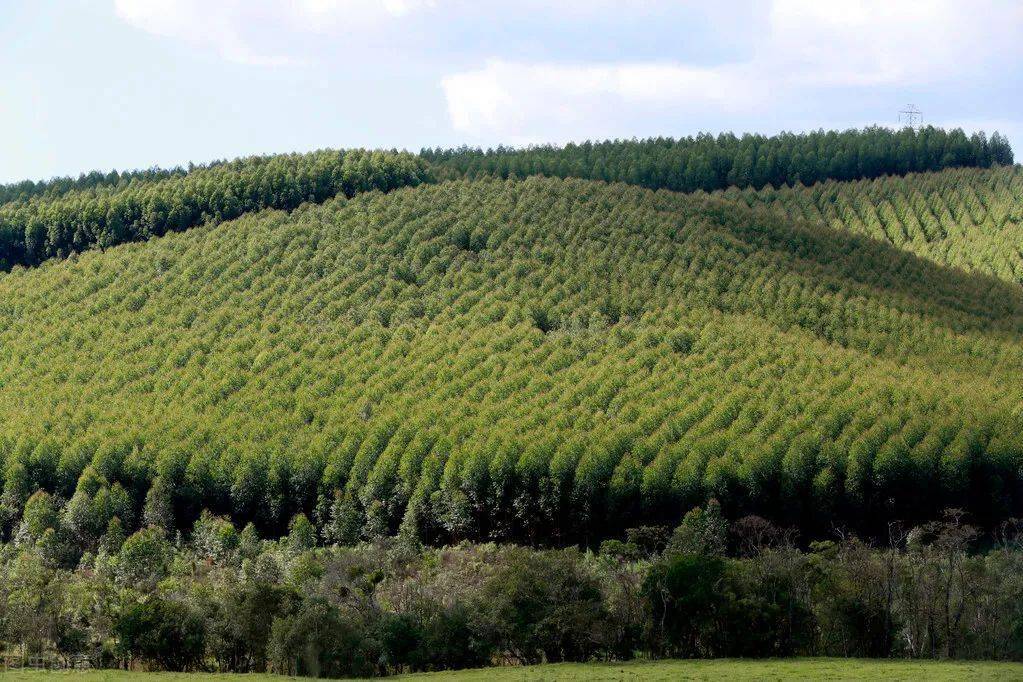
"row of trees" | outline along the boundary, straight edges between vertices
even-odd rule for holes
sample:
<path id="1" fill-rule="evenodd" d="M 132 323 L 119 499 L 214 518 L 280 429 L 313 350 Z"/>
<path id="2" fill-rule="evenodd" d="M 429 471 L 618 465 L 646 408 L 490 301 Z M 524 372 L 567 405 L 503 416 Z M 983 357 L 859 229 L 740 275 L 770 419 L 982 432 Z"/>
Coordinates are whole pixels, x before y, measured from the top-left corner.
<path id="1" fill-rule="evenodd" d="M 930 174 L 883 178 L 857 182 L 824 182 L 811 187 L 728 190 L 719 195 L 729 201 L 740 201 L 751 207 L 766 206 L 795 221 L 806 221 L 860 234 L 891 243 L 899 248 L 944 265 L 987 274 L 1015 283 L 1023 282 L 1023 256 L 1019 247 L 1023 222 L 1023 171 L 1016 169 L 963 169 Z"/>
<path id="2" fill-rule="evenodd" d="M 247 158 L 196 169 L 184 175 L 174 172 L 131 175 L 129 182 L 70 191 L 52 196 L 45 195 L 0 205 L 0 268 L 37 264 L 46 259 L 114 245 L 179 231 L 207 222 L 216 223 L 267 208 L 290 210 L 305 202 L 320 202 L 338 195 L 348 196 L 372 190 L 387 191 L 431 179 L 425 163 L 411 154 L 394 152 L 340 151 L 325 150 L 311 153 Z"/>
<path id="3" fill-rule="evenodd" d="M 187 531 L 204 507 L 278 535 L 296 512 L 307 513 L 318 529 L 345 544 L 400 533 L 435 544 L 464 539 L 595 544 L 633 519 L 676 523 L 680 512 L 715 495 L 732 516 L 754 513 L 799 526 L 810 538 L 847 524 L 870 536 L 884 531 L 886 518 L 930 519 L 946 505 L 966 506 L 987 527 L 1020 509 L 1021 293 L 1015 285 L 948 269 L 875 242 L 709 199 L 580 181 L 533 178 L 525 181 L 456 182 L 358 197 L 213 226 L 0 277 L 0 470 L 4 533 L 15 533 L 29 497 L 40 487 L 53 495 L 77 552 L 94 551 L 114 515 L 129 532 L 148 524 Z"/>
<path id="4" fill-rule="evenodd" d="M 492 664 L 631 659 L 635 656 L 708 657 L 817 655 L 870 657 L 1022 659 L 1023 655 L 1023 550 L 1018 522 L 1007 522 L 996 537 L 984 539 L 953 509 L 940 521 L 908 529 L 893 523 L 886 542 L 875 548 L 849 535 L 797 550 L 791 532 L 752 515 L 730 523 L 714 501 L 689 512 L 673 532 L 661 527 L 633 527 L 623 539 L 605 541 L 597 552 L 466 544 L 434 550 L 393 542 L 324 548 L 304 515 L 293 518 L 287 535 L 276 541 L 261 540 L 251 524 L 240 531 L 227 520 L 204 512 L 187 539 L 167 537 L 161 529 L 146 528 L 127 537 L 116 521 L 110 524 L 97 553 L 68 564 L 42 513 L 27 520 L 14 542 L 0 547 L 0 644 L 24 654 L 90 658 L 92 666 L 233 672 L 269 671 L 294 675 L 341 677 L 483 666 Z"/>
<path id="5" fill-rule="evenodd" d="M 134 181 L 151 182 L 184 175 L 200 168 L 218 165 L 223 162 L 215 162 L 202 166 L 195 166 L 190 164 L 188 168 L 177 167 L 168 169 L 155 168 L 131 171 L 122 171 L 112 170 L 108 172 L 96 171 L 81 174 L 77 177 L 68 176 L 36 181 L 28 180 L 0 185 L 0 204 L 16 201 L 27 201 L 35 197 L 55 198 L 76 190 L 87 190 L 103 186 L 111 188 L 123 187 Z"/>
<path id="6" fill-rule="evenodd" d="M 591 142 L 561 146 L 535 146 L 522 149 L 499 147 L 485 151 L 479 148 L 425 149 L 420 154 L 438 167 L 438 175 L 471 178 L 487 175 L 520 178 L 536 174 L 558 177 L 574 177 L 635 184 L 650 188 L 687 192 L 719 190 L 730 186 L 761 188 L 766 186 L 809 185 L 829 179 L 842 181 L 961 167 L 986 167 L 1013 164 L 1013 153 L 1007 139 L 996 131 L 989 140 L 983 132 L 967 136 L 961 129 L 945 130 L 928 126 L 920 129 L 906 128 L 895 130 L 883 127 L 769 136 L 754 134 L 701 134 L 695 137 Z"/>

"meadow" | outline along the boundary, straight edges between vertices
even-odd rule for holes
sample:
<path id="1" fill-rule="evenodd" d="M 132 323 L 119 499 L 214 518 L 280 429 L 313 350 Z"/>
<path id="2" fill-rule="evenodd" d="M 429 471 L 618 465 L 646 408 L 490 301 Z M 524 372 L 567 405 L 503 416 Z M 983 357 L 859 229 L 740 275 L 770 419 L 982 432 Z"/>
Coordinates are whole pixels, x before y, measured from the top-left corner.
<path id="1" fill-rule="evenodd" d="M 701 681 L 726 679 L 735 681 L 788 680 L 889 680 L 893 682 L 924 680 L 938 682 L 964 680 L 1014 680 L 1023 676 L 1023 665 L 1012 663 L 967 662 L 917 662 L 852 659 L 789 659 L 753 661 L 736 660 L 635 662 L 611 664 L 562 664 L 516 668 L 508 667 L 395 676 L 396 680 L 436 680 L 442 682 L 475 682 L 484 680 L 498 682 L 589 681 L 626 682 L 630 680 L 668 681 L 673 680 Z M 192 673 L 144 673 L 113 671 L 87 672 L 13 672 L 5 674 L 5 678 L 17 682 L 120 682 L 130 680 L 146 682 L 228 682 L 239 679 L 239 675 Z M 274 675 L 246 674 L 242 679 L 254 682 L 274 682 L 297 678 Z"/>

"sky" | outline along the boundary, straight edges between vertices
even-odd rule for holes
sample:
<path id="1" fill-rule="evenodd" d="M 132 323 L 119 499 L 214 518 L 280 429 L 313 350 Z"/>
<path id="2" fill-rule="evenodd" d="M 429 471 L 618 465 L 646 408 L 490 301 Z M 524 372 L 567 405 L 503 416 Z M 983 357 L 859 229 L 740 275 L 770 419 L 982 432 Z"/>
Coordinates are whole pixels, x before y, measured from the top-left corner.
<path id="1" fill-rule="evenodd" d="M 898 124 L 898 112 L 911 102 L 923 112 L 925 123 L 1005 134 L 1023 159 L 1023 2 L 988 0 L 726 0 L 714 3 L 655 0 L 91 0 L 0 0 L 0 183 L 100 170 L 162 167 L 254 154 L 355 147 L 420 149 L 424 147 L 516 145 L 728 131 L 768 133 Z"/>

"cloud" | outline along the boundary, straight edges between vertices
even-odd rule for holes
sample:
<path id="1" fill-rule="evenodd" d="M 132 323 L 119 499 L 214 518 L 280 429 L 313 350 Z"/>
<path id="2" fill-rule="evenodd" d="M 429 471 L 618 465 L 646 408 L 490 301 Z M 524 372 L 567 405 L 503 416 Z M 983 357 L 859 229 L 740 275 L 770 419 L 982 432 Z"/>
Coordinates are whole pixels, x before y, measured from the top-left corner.
<path id="1" fill-rule="evenodd" d="M 771 5 L 765 42 L 756 58 L 766 67 L 784 69 L 797 84 L 829 86 L 867 86 L 891 84 L 916 84 L 936 82 L 975 68 L 1004 50 L 1013 48 L 1023 17 L 1018 3 L 996 1 L 963 3 L 950 0 L 850 0 L 821 2 L 813 0 L 774 0 Z"/>
<path id="2" fill-rule="evenodd" d="M 311 33 L 342 35 L 364 30 L 386 21 L 399 19 L 434 6 L 433 0 L 114 0 L 114 8 L 118 17 L 137 28 L 155 35 L 182 40 L 198 47 L 211 48 L 230 61 L 253 66 L 291 66 L 306 63 L 306 58 L 289 53 L 288 49 L 301 42 L 301 35 Z M 284 46 L 280 51 L 266 48 L 277 44 Z"/>
<path id="3" fill-rule="evenodd" d="M 298 1 L 285 3 L 284 10 L 291 24 L 299 29 L 323 33 L 333 33 L 366 28 L 388 20 L 399 19 L 436 6 L 435 0 L 296 0 Z"/>
<path id="4" fill-rule="evenodd" d="M 750 109 L 769 95 L 741 70 L 728 67 L 701 68 L 669 63 L 632 63 L 588 65 L 518 63 L 492 59 L 481 69 L 449 75 L 441 83 L 445 95 L 452 124 L 456 130 L 480 137 L 502 132 L 511 141 L 553 141 L 578 135 L 582 126 L 590 134 L 601 134 L 600 130 L 592 130 L 594 117 L 604 119 L 618 108 L 657 110 L 665 107 L 694 106 L 734 110 Z M 543 130 L 547 135 L 541 140 L 534 132 Z"/>
<path id="5" fill-rule="evenodd" d="M 1020 52 L 1018 36 L 1023 28 L 1023 5 L 1012 2 L 959 3 L 952 0 L 827 0 L 774 0 L 761 20 L 765 25 L 745 62 L 715 66 L 697 66 L 672 61 L 565 64 L 556 62 L 511 62 L 492 57 L 481 67 L 450 74 L 441 81 L 452 125 L 457 131 L 479 138 L 532 141 L 615 135 L 611 119 L 630 111 L 633 121 L 650 112 L 671 109 L 681 120 L 689 116 L 765 111 L 773 99 L 827 96 L 827 89 L 937 84 L 982 68 L 994 58 Z"/>

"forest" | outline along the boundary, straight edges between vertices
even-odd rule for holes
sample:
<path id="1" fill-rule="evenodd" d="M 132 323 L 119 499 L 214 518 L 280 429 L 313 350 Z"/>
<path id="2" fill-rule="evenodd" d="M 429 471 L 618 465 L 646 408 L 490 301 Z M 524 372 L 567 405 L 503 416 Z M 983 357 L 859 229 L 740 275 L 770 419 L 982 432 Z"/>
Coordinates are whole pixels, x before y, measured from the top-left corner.
<path id="1" fill-rule="evenodd" d="M 90 175 L 0 187 L 0 358 L 0 648 L 92 659 L 105 666 L 344 675 L 444 669 L 501 662 L 624 660 L 634 657 L 782 655 L 1023 658 L 1018 518 L 1023 516 L 1023 178 L 1004 139 L 956 131 L 868 128 L 861 131 L 609 142 L 516 150 L 332 151 L 248 158 L 180 169 Z M 754 622 L 763 638 L 737 637 Z"/>
<path id="2" fill-rule="evenodd" d="M 842 525 L 872 536 L 892 517 L 925 521 L 949 506 L 963 507 L 988 528 L 1018 509 L 1023 300 L 1018 284 L 941 265 L 865 236 L 706 196 L 657 193 L 627 186 L 534 177 L 523 181 L 460 181 L 336 199 L 291 213 L 269 212 L 9 273 L 0 280 L 0 450 L 4 533 L 14 535 L 26 500 L 40 488 L 62 499 L 64 531 L 79 552 L 93 551 L 114 515 L 130 530 L 149 525 L 186 531 L 204 508 L 279 535 L 296 512 L 306 513 L 330 541 L 350 542 L 402 532 L 429 543 L 490 540 L 590 545 L 640 522 L 663 523 L 716 495 L 730 517 L 753 512 L 819 537 Z M 1019 184 L 1019 171 L 1004 168 L 1005 182 Z"/>
<path id="3" fill-rule="evenodd" d="M 0 268 L 35 264 L 52 257 L 62 258 L 92 248 L 102 249 L 129 241 L 136 241 L 208 223 L 215 223 L 267 208 L 290 210 L 305 202 L 320 202 L 340 194 L 347 196 L 371 190 L 386 191 L 400 186 L 415 185 L 430 178 L 423 162 L 410 154 L 354 150 L 253 157 L 183 171 L 152 171 L 121 175 L 89 174 L 74 182 L 60 180 L 19 190 L 20 184 L 8 188 L 7 194 L 30 195 L 29 199 L 0 204 Z"/>
<path id="4" fill-rule="evenodd" d="M 397 151 L 325 150 L 310 153 L 251 157 L 184 168 L 100 172 L 0 186 L 0 269 L 37 264 L 45 259 L 152 237 L 269 208 L 292 210 L 304 202 L 319 203 L 338 194 L 349 196 L 373 189 L 383 191 L 437 180 L 488 176 L 520 178 L 535 174 L 628 183 L 650 188 L 685 191 L 808 185 L 828 179 L 849 180 L 955 168 L 1012 165 L 1014 155 L 1006 139 L 995 132 L 989 141 L 981 132 L 968 137 L 959 128 L 951 131 L 929 127 L 896 131 L 883 128 L 767 136 L 726 134 L 682 139 L 661 138 L 639 141 L 613 141 L 554 147 L 480 149 L 424 149 L 417 155 Z"/>
<path id="5" fill-rule="evenodd" d="M 524 149 L 506 147 L 484 150 L 477 148 L 423 149 L 422 156 L 434 164 L 440 177 L 525 177 L 536 174 L 554 177 L 573 177 L 614 182 L 624 182 L 649 188 L 686 192 L 752 187 L 809 185 L 826 180 L 846 181 L 962 167 L 987 167 L 1013 164 L 1013 152 L 1007 140 L 996 131 L 989 140 L 982 132 L 968 136 L 960 129 L 946 130 L 929 126 L 896 130 L 881 127 L 772 136 L 724 133 L 717 136 L 702 134 L 695 137 L 591 142 L 561 146 L 534 146 Z"/>

